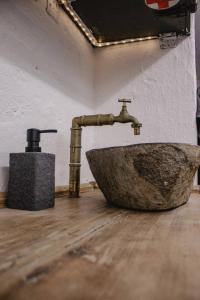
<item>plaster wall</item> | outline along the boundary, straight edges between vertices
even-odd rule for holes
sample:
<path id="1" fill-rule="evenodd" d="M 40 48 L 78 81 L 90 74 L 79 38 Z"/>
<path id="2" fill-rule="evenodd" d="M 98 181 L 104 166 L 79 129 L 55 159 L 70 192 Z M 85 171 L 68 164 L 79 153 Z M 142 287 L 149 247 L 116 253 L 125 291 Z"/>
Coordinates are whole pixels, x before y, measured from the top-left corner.
<path id="1" fill-rule="evenodd" d="M 38 128 L 42 129 L 53 128 L 58 129 L 58 135 L 43 135 L 41 144 L 44 152 L 56 153 L 56 185 L 66 185 L 68 181 L 68 170 L 71 120 L 73 116 L 94 113 L 93 76 L 93 50 L 86 40 L 64 13 L 58 12 L 56 21 L 46 13 L 46 1 L 40 0 L 0 0 L 0 7 L 0 131 L 0 192 L 7 189 L 9 157 L 9 152 L 23 152 L 26 145 L 26 128 Z M 83 136 L 83 151 L 92 148 L 94 129 L 91 128 L 84 131 Z M 83 154 L 82 182 L 88 182 L 92 177 Z"/>
<path id="2" fill-rule="evenodd" d="M 200 86 L 200 5 L 198 5 L 198 9 L 196 14 L 195 21 L 196 38 L 196 60 L 197 74 L 198 86 Z"/>
<path id="3" fill-rule="evenodd" d="M 104 127 L 96 129 L 95 140 L 95 147 L 100 147 L 118 145 L 122 145 L 148 142 L 175 142 L 196 144 L 196 127 L 195 123 L 196 105 L 196 82 L 194 20 L 192 18 L 192 32 L 191 37 L 184 39 L 175 49 L 161 50 L 159 46 L 159 42 L 156 40 L 101 49 L 96 51 L 95 94 L 96 108 L 96 112 L 118 114 L 122 105 L 117 102 L 118 98 L 134 98 L 133 104 L 128 104 L 129 113 L 137 117 L 143 125 L 141 132 L 141 136 L 134 136 L 130 124 L 126 125 L 115 125 L 112 127 Z"/>
<path id="4" fill-rule="evenodd" d="M 195 124 L 196 102 L 195 42 L 194 33 L 194 22 L 192 22 L 192 35 L 180 43 L 177 48 L 168 50 L 160 50 L 158 41 L 151 41 L 94 50 L 67 16 L 59 10 L 55 11 L 55 19 L 46 13 L 46 0 L 0 0 L 0 136 L 1 143 L 0 152 L 0 192 L 7 189 L 9 153 L 24 151 L 26 133 L 26 129 L 33 127 L 44 129 L 52 127 L 58 129 L 58 135 L 43 135 L 41 144 L 44 152 L 51 152 L 56 154 L 56 185 L 66 185 L 68 181 L 68 170 L 71 120 L 74 116 L 85 114 L 104 113 L 119 113 L 121 105 L 117 103 L 117 98 L 136 98 L 129 107 L 129 112 L 138 118 L 144 124 L 140 137 L 134 137 L 130 124 L 109 126 L 97 128 L 84 128 L 83 135 L 82 183 L 89 182 L 92 178 L 84 153 L 89 148 L 147 142 L 173 142 L 196 143 L 196 128 Z"/>

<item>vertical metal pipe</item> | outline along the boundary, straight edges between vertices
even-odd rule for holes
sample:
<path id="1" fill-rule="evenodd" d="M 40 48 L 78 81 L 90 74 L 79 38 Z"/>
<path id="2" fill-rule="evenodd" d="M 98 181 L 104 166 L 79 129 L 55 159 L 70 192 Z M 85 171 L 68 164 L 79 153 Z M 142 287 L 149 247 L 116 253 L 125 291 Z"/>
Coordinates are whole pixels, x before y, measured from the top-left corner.
<path id="1" fill-rule="evenodd" d="M 80 180 L 81 158 L 81 145 L 82 127 L 91 126 L 95 126 L 112 125 L 117 122 L 120 123 L 132 123 L 132 127 L 134 128 L 134 133 L 138 135 L 140 134 L 140 127 L 142 126 L 135 117 L 129 115 L 127 110 L 126 103 L 131 101 L 129 100 L 123 99 L 119 101 L 124 103 L 121 111 L 119 115 L 115 117 L 113 114 L 101 114 L 84 116 L 76 117 L 72 120 L 71 137 L 70 154 L 70 162 L 69 166 L 70 171 L 69 178 L 69 198 L 78 198 L 80 191 Z"/>
<path id="2" fill-rule="evenodd" d="M 70 155 L 70 161 L 69 168 L 70 172 L 69 177 L 69 197 L 72 198 L 77 198 L 79 197 L 80 189 L 80 179 L 81 159 L 81 144 L 82 128 L 80 127 L 73 128 L 72 126 L 71 131 L 71 136 Z"/>

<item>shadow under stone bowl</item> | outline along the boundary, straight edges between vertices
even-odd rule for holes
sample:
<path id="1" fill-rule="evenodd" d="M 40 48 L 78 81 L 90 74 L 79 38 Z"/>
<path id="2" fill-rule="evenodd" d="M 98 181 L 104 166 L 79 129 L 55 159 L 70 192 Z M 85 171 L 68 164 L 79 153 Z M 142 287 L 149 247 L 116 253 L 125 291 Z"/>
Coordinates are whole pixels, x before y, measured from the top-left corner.
<path id="1" fill-rule="evenodd" d="M 152 144 L 140 144 L 125 146 L 90 150 L 86 154 L 90 167 L 99 187 L 110 204 L 129 209 L 150 210 L 165 210 L 175 208 L 186 203 L 189 199 L 193 184 L 194 176 L 200 164 L 200 147 L 187 144 L 165 143 L 156 143 Z"/>

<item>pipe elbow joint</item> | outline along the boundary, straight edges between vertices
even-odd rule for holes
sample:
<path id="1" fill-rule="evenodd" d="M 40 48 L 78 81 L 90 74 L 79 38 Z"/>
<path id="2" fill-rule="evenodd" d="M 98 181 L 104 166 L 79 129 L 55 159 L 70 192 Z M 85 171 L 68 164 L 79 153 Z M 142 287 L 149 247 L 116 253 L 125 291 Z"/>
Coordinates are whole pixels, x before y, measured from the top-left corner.
<path id="1" fill-rule="evenodd" d="M 74 117 L 72 120 L 72 128 L 79 128 L 80 126 L 80 125 L 79 122 L 80 124 L 79 119 L 81 118 L 77 117 Z"/>

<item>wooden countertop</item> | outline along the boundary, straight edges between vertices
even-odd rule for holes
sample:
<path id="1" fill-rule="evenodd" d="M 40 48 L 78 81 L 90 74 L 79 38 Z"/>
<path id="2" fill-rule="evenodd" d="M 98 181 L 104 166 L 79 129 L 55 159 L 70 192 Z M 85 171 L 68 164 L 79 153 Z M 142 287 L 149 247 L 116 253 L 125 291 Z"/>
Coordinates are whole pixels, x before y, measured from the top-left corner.
<path id="1" fill-rule="evenodd" d="M 83 194 L 79 200 L 63 198 L 57 199 L 55 209 L 38 212 L 29 212 L 5 209 L 0 209 L 0 299 L 25 300 L 52 300 L 101 300 L 186 300 L 200 299 L 200 194 L 193 194 L 188 204 L 175 210 L 159 213 L 147 213 L 137 212 L 108 207 L 100 191 L 91 191 Z"/>

